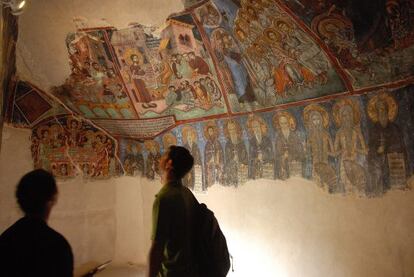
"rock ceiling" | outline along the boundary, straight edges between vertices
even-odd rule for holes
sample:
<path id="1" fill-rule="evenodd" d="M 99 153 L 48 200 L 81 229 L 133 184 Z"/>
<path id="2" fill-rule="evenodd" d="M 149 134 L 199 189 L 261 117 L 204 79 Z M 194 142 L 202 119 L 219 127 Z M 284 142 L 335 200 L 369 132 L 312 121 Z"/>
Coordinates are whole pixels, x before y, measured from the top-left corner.
<path id="1" fill-rule="evenodd" d="M 385 88 L 397 88 L 413 82 L 414 60 L 414 8 L 411 0 L 380 1 L 349 1 L 329 0 L 295 0 L 283 1 L 261 0 L 231 0 L 187 1 L 185 10 L 179 1 L 44 1 L 33 1 L 20 20 L 20 33 L 17 50 L 19 82 L 10 109 L 14 121 L 33 127 L 53 116 L 69 114 L 82 119 L 114 136 L 141 139 L 151 138 L 177 125 L 213 118 L 223 118 L 325 101 L 340 95 L 354 95 Z"/>

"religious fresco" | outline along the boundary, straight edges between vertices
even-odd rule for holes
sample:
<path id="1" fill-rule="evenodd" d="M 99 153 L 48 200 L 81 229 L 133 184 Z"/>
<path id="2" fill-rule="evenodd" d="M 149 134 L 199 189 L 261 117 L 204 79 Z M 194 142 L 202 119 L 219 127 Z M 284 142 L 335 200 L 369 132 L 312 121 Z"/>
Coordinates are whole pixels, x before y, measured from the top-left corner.
<path id="1" fill-rule="evenodd" d="M 412 75 L 413 71 L 414 55 L 414 3 L 410 0 L 366 1 L 350 1 L 327 0 L 320 1 L 310 0 L 284 0 L 286 5 L 325 43 L 344 69 L 350 74 L 353 85 L 357 88 L 394 81 Z"/>
<path id="2" fill-rule="evenodd" d="M 61 117 L 42 123 L 32 130 L 31 141 L 31 151 L 35 168 L 42 168 L 51 172 L 57 177 L 62 178 L 68 178 L 80 175 L 87 178 L 106 178 L 117 175 L 118 170 L 115 155 L 115 142 L 108 135 L 92 126 L 72 117 Z"/>
<path id="3" fill-rule="evenodd" d="M 126 29 L 113 31 L 111 42 L 120 65 L 120 71 L 133 104 L 138 113 L 140 118 L 150 118 L 168 115 L 175 115 L 177 120 L 181 120 L 225 113 L 226 109 L 222 92 L 220 88 L 211 56 L 207 52 L 191 16 L 187 14 L 172 16 L 166 20 L 166 24 L 162 29 L 159 36 L 155 36 L 147 32 L 142 25 L 136 24 Z"/>
<path id="4" fill-rule="evenodd" d="M 66 44 L 69 54 L 69 61 L 71 73 L 63 85 L 51 88 L 51 92 L 60 99 L 71 109 L 89 119 L 99 118 L 110 119 L 130 119 L 137 118 L 136 113 L 131 104 L 121 79 L 117 71 L 117 66 L 113 58 L 110 53 L 111 49 L 108 39 L 109 34 L 107 30 L 98 30 L 96 31 L 82 31 L 68 34 L 66 40 Z"/>
<path id="5" fill-rule="evenodd" d="M 275 105 L 347 91 L 345 85 L 323 51 L 308 34 L 303 31 L 292 19 L 287 13 L 270 1 L 242 1 L 240 7 L 230 0 L 215 0 L 208 2 L 204 5 L 195 9 L 194 14 L 204 32 L 208 36 L 212 51 L 216 57 L 220 76 L 228 98 L 232 112 L 239 112 L 255 110 Z"/>
<path id="6" fill-rule="evenodd" d="M 179 126 L 157 138 L 143 142 L 126 139 L 120 139 L 120 155 L 126 175 L 135 176 L 145 176 L 150 179 L 159 178 L 159 160 L 162 154 L 171 145 L 181 145 L 189 149 L 195 159 L 195 167 L 183 180 L 184 185 L 196 192 L 201 193 L 216 185 L 232 187 L 241 186 L 249 180 L 263 179 L 276 180 L 284 180 L 294 177 L 312 179 L 320 189 L 329 193 L 362 197 L 375 197 L 380 196 L 390 189 L 408 189 L 407 180 L 413 175 L 414 165 L 414 144 L 410 137 L 414 123 L 414 118 L 411 112 L 414 107 L 414 92 L 412 86 L 394 91 L 381 90 L 361 96 L 341 97 L 333 100 L 280 110 L 222 119 L 210 120 Z"/>

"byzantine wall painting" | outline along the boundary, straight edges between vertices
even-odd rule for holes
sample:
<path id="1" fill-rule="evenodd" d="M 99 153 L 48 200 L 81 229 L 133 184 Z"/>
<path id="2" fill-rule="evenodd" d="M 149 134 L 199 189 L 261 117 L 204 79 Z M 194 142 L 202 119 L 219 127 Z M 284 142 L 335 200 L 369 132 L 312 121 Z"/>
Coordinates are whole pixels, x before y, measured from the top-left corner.
<path id="1" fill-rule="evenodd" d="M 220 76 L 228 96 L 230 108 L 234 112 L 241 112 L 255 110 L 280 104 L 344 92 L 347 88 L 324 52 L 309 35 L 304 32 L 296 22 L 284 11 L 271 1 L 242 1 L 240 7 L 230 0 L 213 0 L 194 10 L 195 16 L 203 33 L 207 35 L 211 49 L 216 57 Z"/>
<path id="2" fill-rule="evenodd" d="M 106 178 L 116 176 L 119 171 L 115 153 L 115 141 L 107 134 L 84 122 L 76 118 L 69 116 L 56 118 L 42 123 L 32 130 L 31 141 L 31 151 L 35 168 L 42 168 L 52 172 L 56 177 L 63 178 L 70 178 L 81 175 L 87 178 Z"/>
<path id="3" fill-rule="evenodd" d="M 407 189 L 407 179 L 412 176 L 414 167 L 414 145 L 410 135 L 414 126 L 414 101 L 413 86 L 394 91 L 381 90 L 361 96 L 343 97 L 321 103 L 313 103 L 305 106 L 229 118 L 205 121 L 179 126 L 159 137 L 143 143 L 128 139 L 120 139 L 120 155 L 126 175 L 145 176 L 151 179 L 157 178 L 161 154 L 171 145 L 176 144 L 187 147 L 196 159 L 194 169 L 185 177 L 184 184 L 196 192 L 202 192 L 214 185 L 219 185 L 236 187 L 243 185 L 247 180 L 262 179 L 278 179 L 283 180 L 293 177 L 301 177 L 311 179 L 323 190 L 330 193 L 371 197 L 379 196 L 391 189 Z"/>
<path id="4" fill-rule="evenodd" d="M 357 88 L 394 81 L 411 75 L 414 71 L 414 3 L 410 0 L 364 1 L 310 0 L 283 0 L 287 7 L 301 19 L 329 48 L 338 60 L 343 68 L 350 74 L 353 85 Z M 262 3 L 268 3 L 269 1 L 260 0 L 249 2 Z"/>

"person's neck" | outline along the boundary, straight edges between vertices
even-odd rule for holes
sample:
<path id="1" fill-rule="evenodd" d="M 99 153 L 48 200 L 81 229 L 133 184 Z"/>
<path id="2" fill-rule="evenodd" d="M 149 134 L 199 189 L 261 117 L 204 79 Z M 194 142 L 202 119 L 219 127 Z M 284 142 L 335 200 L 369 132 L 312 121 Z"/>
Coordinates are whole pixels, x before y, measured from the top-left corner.
<path id="1" fill-rule="evenodd" d="M 179 182 L 181 180 L 177 178 L 170 172 L 164 172 L 164 175 L 162 177 L 162 181 L 163 185 L 167 185 L 171 183 Z"/>
<path id="2" fill-rule="evenodd" d="M 46 223 L 47 224 L 49 216 L 49 214 L 25 214 L 25 217 L 28 218 L 42 221 Z"/>

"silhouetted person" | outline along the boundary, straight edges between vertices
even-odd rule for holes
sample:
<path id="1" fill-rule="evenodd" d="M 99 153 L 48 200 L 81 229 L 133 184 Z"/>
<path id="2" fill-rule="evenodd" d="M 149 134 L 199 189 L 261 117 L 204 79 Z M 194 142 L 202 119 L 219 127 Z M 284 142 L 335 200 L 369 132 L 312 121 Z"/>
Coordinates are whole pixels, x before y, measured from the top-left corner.
<path id="1" fill-rule="evenodd" d="M 150 260 L 149 277 L 161 276 L 164 277 L 192 277 L 197 276 L 196 273 L 192 241 L 193 243 L 193 233 L 192 229 L 194 218 L 198 203 L 191 191 L 186 187 L 182 185 L 181 180 L 192 168 L 194 160 L 190 153 L 186 148 L 177 146 L 170 146 L 168 150 L 162 157 L 160 163 L 160 169 L 162 172 L 162 180 L 163 186 L 157 195 L 153 205 L 152 245 L 149 258 Z"/>
<path id="2" fill-rule="evenodd" d="M 16 195 L 18 203 L 25 215 L 5 231 L 0 237 L 0 275 L 10 277 L 26 277 L 30 276 L 53 277 L 69 277 L 73 276 L 73 256 L 71 248 L 66 239 L 60 234 L 47 225 L 48 218 L 52 208 L 55 204 L 57 200 L 57 187 L 54 177 L 45 170 L 39 169 L 30 172 L 23 176 L 17 186 Z"/>

